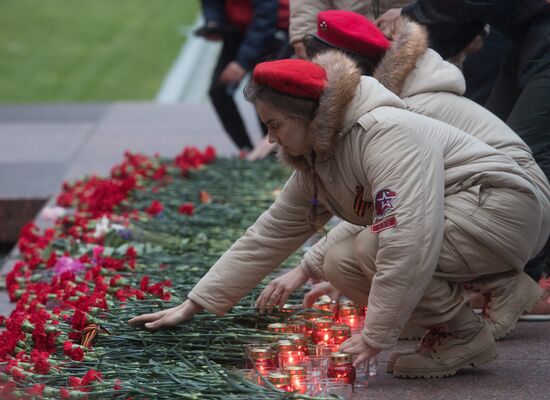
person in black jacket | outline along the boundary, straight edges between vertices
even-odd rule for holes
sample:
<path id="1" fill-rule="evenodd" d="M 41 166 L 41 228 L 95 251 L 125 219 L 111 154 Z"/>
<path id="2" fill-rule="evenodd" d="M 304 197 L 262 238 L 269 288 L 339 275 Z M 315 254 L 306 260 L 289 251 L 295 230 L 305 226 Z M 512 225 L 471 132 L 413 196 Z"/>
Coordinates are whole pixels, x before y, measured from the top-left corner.
<path id="1" fill-rule="evenodd" d="M 205 24 L 197 33 L 209 40 L 223 40 L 223 46 L 215 68 L 209 93 L 211 100 L 224 128 L 238 148 L 245 152 L 251 150 L 253 146 L 243 121 L 233 97 L 234 91 L 244 77 L 257 63 L 266 59 L 268 55 L 276 51 L 277 45 L 281 41 L 277 41 L 279 0 L 202 0 L 202 4 Z"/>
<path id="2" fill-rule="evenodd" d="M 406 16 L 426 26 L 430 35 L 430 46 L 446 58 L 450 57 L 460 52 L 488 24 L 511 40 L 511 48 L 500 69 L 496 84 L 485 106 L 503 120 L 529 145 L 537 162 L 550 180 L 550 3 L 545 0 L 418 0 L 404 8 L 389 10 L 376 21 L 378 25 L 389 37 L 395 30 L 395 25 L 400 15 Z M 536 280 L 549 272 L 547 252 L 549 244 L 545 252 L 529 262 L 524 271 Z"/>

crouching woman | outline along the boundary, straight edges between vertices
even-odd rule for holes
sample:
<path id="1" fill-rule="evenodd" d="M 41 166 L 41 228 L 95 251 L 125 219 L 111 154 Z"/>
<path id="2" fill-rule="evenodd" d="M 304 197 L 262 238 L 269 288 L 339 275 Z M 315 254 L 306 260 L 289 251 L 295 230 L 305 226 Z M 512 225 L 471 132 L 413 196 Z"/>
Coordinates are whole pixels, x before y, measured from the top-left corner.
<path id="1" fill-rule="evenodd" d="M 394 345 L 407 321 L 430 328 L 435 336 L 430 349 L 399 357 L 393 370 L 396 376 L 419 377 L 452 375 L 459 369 L 493 360 L 496 356 L 496 346 L 489 326 L 471 311 L 461 282 L 483 277 L 518 274 L 527 260 L 539 251 L 535 244 L 541 223 L 541 208 L 533 187 L 517 164 L 508 156 L 449 125 L 406 111 L 402 100 L 370 77 L 363 77 L 354 62 L 341 53 L 327 52 L 313 63 L 301 60 L 283 60 L 258 64 L 245 93 L 268 128 L 270 140 L 279 144 L 281 159 L 295 170 L 274 203 L 216 263 L 188 295 L 188 300 L 178 307 L 133 318 L 129 323 L 157 329 L 184 322 L 203 309 L 221 316 L 252 289 L 334 215 L 363 228 L 330 248 L 322 265 L 314 269 L 304 267 L 295 269 L 288 292 L 272 291 L 267 302 L 274 305 L 311 277 L 326 279 L 350 298 L 369 307 L 363 332 L 343 344 L 341 349 L 358 355 L 356 365 Z"/>

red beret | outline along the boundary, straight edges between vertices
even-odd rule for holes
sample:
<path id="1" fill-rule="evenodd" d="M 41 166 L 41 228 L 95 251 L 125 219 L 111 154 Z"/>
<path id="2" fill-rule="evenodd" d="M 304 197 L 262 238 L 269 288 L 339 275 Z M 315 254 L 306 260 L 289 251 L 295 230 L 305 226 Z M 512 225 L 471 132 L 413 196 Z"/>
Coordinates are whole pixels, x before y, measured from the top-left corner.
<path id="1" fill-rule="evenodd" d="M 340 10 L 331 10 L 318 13 L 318 24 L 317 37 L 329 44 L 333 46 L 356 54 L 368 58 L 378 60 L 385 52 L 390 47 L 390 43 L 376 25 L 367 18 L 359 14 L 353 12 Z"/>
<path id="2" fill-rule="evenodd" d="M 254 68 L 253 75 L 253 81 L 258 84 L 263 84 L 276 91 L 288 95 L 315 100 L 319 99 L 325 87 L 327 78 L 326 71 L 320 66 L 311 62 L 299 59 L 284 59 L 280 60 L 260 63 Z"/>

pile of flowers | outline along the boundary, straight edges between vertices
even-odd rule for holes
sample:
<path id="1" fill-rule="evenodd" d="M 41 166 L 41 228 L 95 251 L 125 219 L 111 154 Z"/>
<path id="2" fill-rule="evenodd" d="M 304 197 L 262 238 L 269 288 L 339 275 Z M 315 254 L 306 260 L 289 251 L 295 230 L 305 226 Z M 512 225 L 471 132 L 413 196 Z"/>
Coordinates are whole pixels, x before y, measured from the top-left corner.
<path id="1" fill-rule="evenodd" d="M 251 307 L 236 307 L 226 320 L 204 315 L 177 331 L 152 334 L 127 326 L 127 320 L 134 315 L 181 302 L 193 283 L 205 273 L 213 261 L 272 200 L 271 191 L 280 186 L 287 172 L 269 162 L 255 164 L 259 181 L 240 184 L 243 174 L 251 168 L 242 160 L 217 160 L 214 149 L 186 148 L 173 160 L 126 152 L 123 163 L 113 167 L 108 178 L 92 176 L 65 185 L 56 200 L 61 208 L 52 227 L 40 229 L 32 222 L 23 227 L 18 245 L 20 257 L 6 278 L 6 286 L 16 309 L 9 316 L 0 318 L 5 330 L 0 332 L 0 398 L 54 398 L 59 399 L 108 398 L 173 398 L 175 387 L 184 398 L 190 396 L 217 397 L 221 393 L 232 393 L 246 398 L 251 392 L 258 393 L 258 398 L 276 398 L 280 393 L 273 388 L 260 388 L 236 376 L 218 364 L 238 365 L 242 360 L 240 339 L 264 335 L 253 328 L 260 320 Z M 218 339 L 216 344 L 196 339 L 205 328 Z M 254 207 L 239 205 L 244 193 Z M 203 377 L 206 370 L 214 374 L 205 386 Z M 225 175 L 228 169 L 234 172 L 231 180 Z M 235 315 L 239 315 L 239 323 L 234 322 Z M 228 227 L 221 233 L 219 226 Z M 220 343 L 225 351 L 220 355 Z"/>

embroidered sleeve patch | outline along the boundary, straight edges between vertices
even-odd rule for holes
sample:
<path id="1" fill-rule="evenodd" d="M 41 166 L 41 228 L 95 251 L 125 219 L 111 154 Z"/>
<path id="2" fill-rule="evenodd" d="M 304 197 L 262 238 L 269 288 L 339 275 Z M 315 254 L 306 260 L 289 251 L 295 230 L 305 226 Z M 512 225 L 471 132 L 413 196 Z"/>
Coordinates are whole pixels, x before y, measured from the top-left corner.
<path id="1" fill-rule="evenodd" d="M 386 216 L 389 211 L 394 209 L 393 200 L 398 196 L 395 192 L 389 189 L 383 189 L 376 193 L 375 198 L 375 217 L 377 221 L 381 220 Z"/>
<path id="2" fill-rule="evenodd" d="M 376 234 L 380 232 L 385 230 L 390 229 L 396 226 L 397 221 L 395 216 L 391 216 L 391 217 L 385 219 L 372 225 L 371 228 L 371 233 Z"/>

